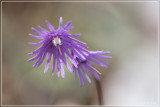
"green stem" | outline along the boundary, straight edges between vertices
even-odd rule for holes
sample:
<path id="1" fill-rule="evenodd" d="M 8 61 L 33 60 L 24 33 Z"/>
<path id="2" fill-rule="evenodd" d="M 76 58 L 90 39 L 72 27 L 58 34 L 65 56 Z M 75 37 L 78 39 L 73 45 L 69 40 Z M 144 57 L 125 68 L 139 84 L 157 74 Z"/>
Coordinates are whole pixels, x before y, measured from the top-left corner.
<path id="1" fill-rule="evenodd" d="M 96 87 L 97 89 L 98 101 L 99 99 L 99 104 L 101 105 L 105 104 L 103 102 L 103 96 L 101 84 L 100 80 L 96 80 L 95 78 Z"/>

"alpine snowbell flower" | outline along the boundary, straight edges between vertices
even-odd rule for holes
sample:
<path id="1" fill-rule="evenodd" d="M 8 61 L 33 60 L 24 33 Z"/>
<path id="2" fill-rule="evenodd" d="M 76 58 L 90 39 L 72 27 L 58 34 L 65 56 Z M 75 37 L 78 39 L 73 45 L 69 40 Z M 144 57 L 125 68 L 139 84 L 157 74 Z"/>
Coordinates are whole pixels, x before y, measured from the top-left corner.
<path id="1" fill-rule="evenodd" d="M 62 17 L 60 17 L 59 26 L 57 30 L 55 30 L 53 26 L 47 21 L 46 22 L 47 27 L 48 25 L 49 31 L 39 26 L 38 27 L 40 31 L 39 31 L 32 27 L 32 30 L 38 35 L 28 34 L 32 37 L 37 39 L 41 39 L 41 41 L 37 43 L 33 43 L 29 42 L 30 45 L 35 46 L 41 45 L 41 46 L 32 52 L 27 54 L 32 55 L 36 55 L 27 61 L 29 62 L 32 61 L 37 60 L 33 66 L 34 67 L 39 67 L 42 63 L 47 55 L 48 53 L 48 57 L 44 71 L 45 74 L 47 72 L 53 55 L 52 75 L 54 75 L 55 69 L 56 67 L 58 77 L 60 77 L 60 73 L 63 79 L 65 77 L 65 73 L 63 63 L 65 64 L 68 69 L 71 73 L 74 72 L 75 74 L 75 79 L 77 78 L 77 74 L 78 74 L 80 82 L 80 86 L 85 85 L 84 80 L 82 74 L 83 74 L 89 83 L 91 83 L 91 79 L 88 75 L 89 71 L 97 80 L 101 79 L 98 76 L 102 74 L 96 69 L 92 66 L 92 62 L 103 67 L 108 68 L 109 63 L 102 59 L 109 59 L 113 57 L 109 56 L 105 56 L 105 54 L 111 53 L 108 51 L 107 52 L 101 51 L 91 51 L 85 50 L 88 48 L 85 43 L 73 38 L 74 37 L 79 37 L 81 33 L 75 35 L 67 33 L 74 27 L 72 25 L 71 27 L 72 21 L 67 22 L 65 26 L 63 28 L 62 21 Z M 72 64 L 72 69 L 70 66 L 67 61 L 66 56 L 68 57 Z"/>
<path id="2" fill-rule="evenodd" d="M 46 73 L 49 67 L 52 56 L 53 54 L 52 76 L 53 74 L 54 76 L 55 66 L 57 65 L 57 73 L 58 77 L 61 75 L 63 79 L 65 77 L 65 73 L 63 63 L 64 63 L 70 72 L 74 72 L 73 71 L 67 61 L 65 55 L 66 54 L 69 59 L 76 69 L 79 66 L 78 61 L 73 58 L 73 53 L 78 59 L 82 60 L 86 60 L 86 56 L 90 53 L 85 49 L 88 48 L 85 43 L 71 37 L 79 37 L 80 35 L 80 33 L 75 35 L 71 34 L 68 34 L 68 33 L 73 27 L 72 25 L 71 27 L 72 21 L 67 22 L 65 26 L 63 28 L 62 21 L 62 17 L 60 17 L 59 26 L 57 30 L 55 30 L 53 26 L 47 21 L 46 22 L 47 27 L 48 25 L 49 31 L 39 26 L 38 27 L 40 31 L 39 31 L 32 27 L 32 30 L 38 35 L 28 34 L 32 37 L 37 39 L 41 39 L 41 41 L 37 43 L 33 43 L 29 42 L 30 45 L 35 46 L 41 45 L 41 46 L 32 52 L 27 54 L 32 55 L 36 55 L 27 61 L 29 62 L 32 61 L 37 60 L 33 67 L 39 67 L 42 63 L 47 55 L 48 53 L 48 56 L 46 64 L 44 71 L 44 73 Z M 71 53 L 72 52 L 72 55 Z M 57 64 L 56 63 L 57 61 Z"/>
<path id="3" fill-rule="evenodd" d="M 94 63 L 103 67 L 108 68 L 109 63 L 108 62 L 103 60 L 104 59 L 109 59 L 113 57 L 109 56 L 104 56 L 104 54 L 107 54 L 111 52 L 109 51 L 106 52 L 102 51 L 89 51 L 89 55 L 87 56 L 85 60 L 82 60 L 76 57 L 74 58 L 76 59 L 78 63 L 78 67 L 75 67 L 73 64 L 73 70 L 75 74 L 75 79 L 77 78 L 77 74 L 78 74 L 80 82 L 80 86 L 82 86 L 83 83 L 83 85 L 85 84 L 84 81 L 82 74 L 83 74 L 89 83 L 91 83 L 91 81 L 87 73 L 89 73 L 89 72 L 98 80 L 100 79 L 98 74 L 102 75 L 101 74 L 97 69 L 95 69 L 92 65 L 92 63 Z"/>

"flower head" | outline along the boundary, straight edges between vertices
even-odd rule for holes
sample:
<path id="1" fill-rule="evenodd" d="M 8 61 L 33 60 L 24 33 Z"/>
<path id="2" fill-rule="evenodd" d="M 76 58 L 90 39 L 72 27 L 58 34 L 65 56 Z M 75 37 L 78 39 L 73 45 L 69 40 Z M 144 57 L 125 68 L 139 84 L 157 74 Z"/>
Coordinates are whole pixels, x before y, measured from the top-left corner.
<path id="1" fill-rule="evenodd" d="M 52 56 L 53 54 L 52 76 L 53 74 L 54 76 L 55 65 L 57 65 L 57 74 L 59 78 L 61 72 L 62 79 L 63 78 L 65 77 L 65 73 L 64 69 L 63 64 L 64 63 L 70 72 L 73 72 L 71 68 L 66 59 L 65 54 L 67 55 L 69 59 L 76 68 L 78 67 L 78 63 L 77 60 L 74 59 L 70 51 L 75 55 L 81 60 L 85 60 L 87 55 L 90 53 L 84 48 L 88 48 L 85 43 L 71 37 L 79 37 L 80 35 L 80 33 L 75 35 L 71 34 L 68 34 L 68 33 L 73 27 L 72 25 L 71 27 L 72 21 L 67 22 L 65 26 L 63 28 L 62 21 L 62 17 L 60 17 L 59 26 L 57 30 L 55 30 L 53 26 L 47 21 L 46 22 L 47 27 L 48 25 L 49 31 L 39 26 L 38 27 L 40 31 L 39 31 L 32 27 L 32 30 L 38 35 L 29 34 L 30 36 L 34 38 L 41 39 L 41 41 L 37 43 L 33 43 L 29 42 L 30 45 L 35 46 L 42 45 L 28 55 L 36 55 L 27 61 L 29 62 L 32 61 L 37 60 L 33 67 L 39 67 L 42 63 L 47 55 L 48 53 L 48 56 L 46 64 L 44 71 L 44 73 L 46 73 L 49 67 Z M 85 52 L 86 54 L 83 53 Z"/>
<path id="2" fill-rule="evenodd" d="M 109 59 L 113 57 L 109 56 L 104 56 L 104 54 L 107 54 L 111 52 L 107 51 L 108 52 L 101 51 L 89 51 L 89 55 L 87 56 L 85 60 L 82 60 L 76 57 L 75 58 L 78 62 L 78 67 L 75 67 L 73 64 L 73 70 L 75 74 L 75 80 L 77 77 L 77 72 L 79 77 L 80 82 L 80 86 L 82 86 L 83 83 L 83 85 L 85 84 L 84 81 L 82 74 L 84 74 L 85 77 L 90 84 L 91 82 L 91 81 L 87 73 L 91 72 L 96 79 L 99 80 L 99 78 L 98 74 L 102 75 L 101 74 L 97 69 L 95 69 L 92 65 L 92 63 L 96 63 L 96 64 L 106 68 L 108 68 L 109 63 L 108 62 L 103 60 L 104 59 Z"/>

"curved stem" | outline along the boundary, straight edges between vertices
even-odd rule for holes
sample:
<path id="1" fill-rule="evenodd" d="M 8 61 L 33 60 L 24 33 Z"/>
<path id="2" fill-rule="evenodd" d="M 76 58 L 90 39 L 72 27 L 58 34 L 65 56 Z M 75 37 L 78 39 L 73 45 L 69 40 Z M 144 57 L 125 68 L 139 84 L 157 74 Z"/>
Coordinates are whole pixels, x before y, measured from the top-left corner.
<path id="1" fill-rule="evenodd" d="M 105 104 L 103 102 L 103 96 L 102 89 L 101 85 L 100 80 L 97 80 L 95 79 L 96 86 L 97 90 L 98 100 L 100 105 L 101 105 Z"/>

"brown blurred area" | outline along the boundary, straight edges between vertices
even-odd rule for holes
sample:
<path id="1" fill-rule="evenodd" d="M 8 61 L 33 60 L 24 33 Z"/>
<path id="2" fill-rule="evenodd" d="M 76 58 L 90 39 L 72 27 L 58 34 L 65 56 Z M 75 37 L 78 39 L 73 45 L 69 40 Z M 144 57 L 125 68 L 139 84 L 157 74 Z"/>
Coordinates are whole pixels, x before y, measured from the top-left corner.
<path id="1" fill-rule="evenodd" d="M 90 74 L 92 80 L 92 84 L 89 84 L 85 79 L 85 86 L 81 87 L 79 85 L 79 80 L 74 80 L 74 74 L 71 74 L 66 68 L 65 79 L 57 78 L 57 75 L 51 76 L 51 67 L 45 75 L 43 72 L 46 60 L 43 63 L 39 68 L 32 68 L 33 62 L 29 63 L 25 61 L 32 56 L 26 55 L 38 47 L 29 46 L 27 42 L 37 42 L 40 41 L 32 38 L 27 34 L 33 33 L 31 27 L 37 28 L 37 24 L 46 29 L 48 29 L 45 24 L 45 20 L 49 20 L 56 29 L 58 26 L 60 16 L 63 16 L 63 25 L 71 19 L 75 28 L 69 32 L 75 34 L 79 33 L 83 34 L 77 39 L 87 43 L 90 50 L 98 50 L 111 51 L 112 59 L 108 60 L 110 64 L 108 69 L 103 68 L 96 65 L 94 66 L 103 74 L 101 77 L 101 81 L 103 85 L 104 101 L 105 105 L 146 105 L 150 104 L 156 105 L 158 100 L 158 85 L 157 87 L 158 81 L 158 39 L 158 2 L 103 2 L 100 3 L 94 2 L 20 2 L 2 2 L 2 68 L 2 104 L 5 105 L 97 105 L 98 103 L 96 90 L 94 80 Z"/>

